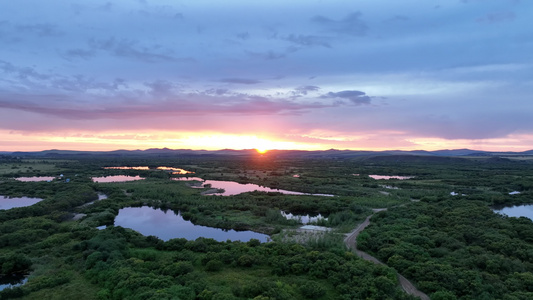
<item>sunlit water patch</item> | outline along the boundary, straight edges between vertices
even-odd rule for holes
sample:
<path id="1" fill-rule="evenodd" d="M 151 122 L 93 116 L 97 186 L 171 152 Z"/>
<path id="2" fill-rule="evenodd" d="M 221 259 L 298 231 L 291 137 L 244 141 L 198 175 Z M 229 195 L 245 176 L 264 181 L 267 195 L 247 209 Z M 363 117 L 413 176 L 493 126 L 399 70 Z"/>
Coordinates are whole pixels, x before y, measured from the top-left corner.
<path id="1" fill-rule="evenodd" d="M 156 209 L 146 206 L 141 207 L 131 207 L 120 209 L 114 223 L 115 225 L 133 229 L 146 236 L 153 235 L 161 239 L 166 241 L 173 238 L 185 238 L 189 240 L 194 240 L 200 237 L 208 238 L 212 238 L 218 241 L 224 241 L 228 240 L 245 242 L 251 239 L 256 239 L 265 242 L 269 240 L 269 236 L 251 231 L 244 231 L 226 230 L 204 226 L 196 225 L 189 221 L 184 220 L 180 214 L 176 214 L 170 210 L 166 212 L 160 209 Z"/>
<path id="2" fill-rule="evenodd" d="M 413 176 L 396 176 L 378 175 L 368 175 L 369 177 L 374 179 L 377 180 L 387 180 L 392 179 L 405 180 L 410 179 L 415 177 Z"/>
<path id="3" fill-rule="evenodd" d="M 171 171 L 172 174 L 179 175 L 189 174 L 193 174 L 194 172 L 186 170 L 185 169 L 172 167 L 161 166 L 156 168 L 159 170 Z"/>
<path id="4" fill-rule="evenodd" d="M 243 184 L 235 182 L 229 181 L 207 180 L 202 183 L 203 184 L 196 187 L 209 187 L 213 188 L 212 192 L 208 194 L 215 195 L 229 196 L 249 192 L 255 191 L 270 192 L 276 192 L 291 195 L 304 195 L 325 196 L 332 197 L 335 195 L 327 194 L 315 194 L 298 192 L 279 189 L 275 189 L 267 187 L 260 186 L 255 184 Z M 225 192 L 219 192 L 215 189 L 223 189 Z"/>
<path id="5" fill-rule="evenodd" d="M 318 216 L 302 215 L 295 215 L 281 211 L 282 216 L 289 220 L 296 220 L 303 224 L 306 224 L 318 222 L 320 220 L 328 220 L 320 214 L 316 215 Z"/>
<path id="6" fill-rule="evenodd" d="M 47 181 L 51 181 L 56 178 L 55 177 L 49 176 L 35 176 L 31 177 L 21 177 L 15 178 L 16 180 L 24 182 L 32 182 Z"/>
<path id="7" fill-rule="evenodd" d="M 96 177 L 92 177 L 92 181 L 99 183 L 119 182 L 125 182 L 130 181 L 141 180 L 145 178 L 143 178 L 137 175 L 137 176 L 117 175 L 113 175 L 115 176 Z"/>
<path id="8" fill-rule="evenodd" d="M 30 206 L 43 200 L 43 199 L 38 198 L 20 197 L 10 197 L 0 196 L 0 210 L 5 210 L 17 207 L 23 207 Z"/>
<path id="9" fill-rule="evenodd" d="M 20 286 L 24 285 L 27 281 L 27 275 L 18 275 L 16 276 L 7 276 L 0 278 L 0 291 L 1 291 L 7 288 L 11 288 Z"/>
<path id="10" fill-rule="evenodd" d="M 494 212 L 512 217 L 526 217 L 532 220 L 533 220 L 533 205 L 529 204 L 531 205 L 520 205 L 516 206 L 499 208 L 499 207 L 494 209 Z"/>

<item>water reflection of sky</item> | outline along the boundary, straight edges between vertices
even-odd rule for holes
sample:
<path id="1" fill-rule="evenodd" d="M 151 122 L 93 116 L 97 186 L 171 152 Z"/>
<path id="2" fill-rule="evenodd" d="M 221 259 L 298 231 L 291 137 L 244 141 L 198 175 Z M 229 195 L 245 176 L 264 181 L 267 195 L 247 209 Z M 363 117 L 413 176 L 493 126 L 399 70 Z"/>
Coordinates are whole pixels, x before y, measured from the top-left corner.
<path id="1" fill-rule="evenodd" d="M 203 183 L 203 179 L 198 177 L 174 177 L 176 178 L 171 178 L 171 180 L 178 181 L 202 181 Z"/>
<path id="2" fill-rule="evenodd" d="M 215 193 L 212 195 L 217 195 L 228 196 L 254 191 L 273 192 L 277 192 L 285 194 L 296 195 L 306 195 L 329 196 L 334 196 L 327 194 L 313 194 L 291 191 L 270 188 L 261 186 L 254 184 L 243 184 L 235 182 L 229 181 L 206 180 L 203 184 L 211 184 L 211 188 L 221 188 L 225 190 L 223 193 Z"/>
<path id="3" fill-rule="evenodd" d="M 21 177 L 15 178 L 16 180 L 26 182 L 31 182 L 46 181 L 50 181 L 54 179 L 56 177 L 46 176 L 34 176 L 32 177 Z"/>
<path id="4" fill-rule="evenodd" d="M 213 228 L 205 226 L 195 225 L 190 222 L 183 219 L 180 214 L 176 215 L 173 211 L 169 210 L 165 212 L 160 209 L 156 209 L 146 206 L 141 207 L 132 207 L 120 209 L 119 213 L 115 219 L 115 225 L 133 229 L 146 236 L 151 235 L 156 236 L 165 241 L 174 238 L 185 238 L 189 240 L 194 240 L 199 237 L 212 238 L 218 241 L 224 241 L 228 240 L 237 241 L 248 241 L 253 238 L 265 243 L 270 236 L 250 231 L 238 231 L 230 230 L 226 231 L 218 228 Z"/>
<path id="5" fill-rule="evenodd" d="M 123 166 L 119 167 L 104 167 L 104 169 L 108 169 L 123 170 L 149 170 L 149 167 L 147 166 L 142 166 L 132 167 Z"/>
<path id="6" fill-rule="evenodd" d="M 156 168 L 159 170 L 172 171 L 173 171 L 172 174 L 182 174 L 180 175 L 186 174 L 195 173 L 193 172 L 179 168 L 171 167 L 161 166 Z"/>
<path id="7" fill-rule="evenodd" d="M 404 180 L 414 178 L 414 176 L 396 176 L 378 175 L 368 175 L 369 177 L 374 179 L 377 180 L 385 179 L 386 180 L 393 179 Z"/>
<path id="8" fill-rule="evenodd" d="M 92 181 L 99 183 L 118 182 L 124 182 L 138 180 L 140 180 L 145 179 L 139 176 L 115 175 L 116 176 L 96 177 L 92 177 Z"/>
<path id="9" fill-rule="evenodd" d="M 497 213 L 504 214 L 511 217 L 526 217 L 532 220 L 533 220 L 533 205 L 519 205 L 521 206 L 505 207 L 503 209 L 495 210 L 493 210 Z"/>
<path id="10" fill-rule="evenodd" d="M 36 198 L 21 197 L 15 198 L 11 198 L 3 196 L 0 196 L 0 210 L 5 210 L 17 207 L 24 207 L 32 205 L 43 200 L 44 199 Z"/>
<path id="11" fill-rule="evenodd" d="M 0 291 L 5 290 L 3 289 L 10 288 L 20 286 L 25 284 L 28 280 L 26 276 L 18 276 L 14 277 L 8 278 L 5 277 L 0 279 Z"/>
<path id="12" fill-rule="evenodd" d="M 308 224 L 313 222 L 317 222 L 319 220 L 328 220 L 320 214 L 316 215 L 318 216 L 302 215 L 294 215 L 291 213 L 287 213 L 283 211 L 281 211 L 282 216 L 289 220 L 297 220 L 301 223 L 304 224 Z"/>

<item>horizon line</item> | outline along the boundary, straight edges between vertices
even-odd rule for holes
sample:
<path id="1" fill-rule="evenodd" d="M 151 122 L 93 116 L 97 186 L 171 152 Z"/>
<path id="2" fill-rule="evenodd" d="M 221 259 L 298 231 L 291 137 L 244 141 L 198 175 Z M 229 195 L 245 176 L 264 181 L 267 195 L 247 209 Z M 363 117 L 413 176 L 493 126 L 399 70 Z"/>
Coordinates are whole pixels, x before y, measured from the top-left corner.
<path id="1" fill-rule="evenodd" d="M 132 152 L 135 151 L 161 150 L 178 151 L 203 151 L 207 152 L 228 151 L 257 151 L 260 149 L 254 148 L 238 149 L 224 148 L 207 150 L 209 149 L 201 149 L 179 148 L 175 149 L 165 147 L 161 148 L 130 149 L 101 150 L 83 150 L 63 149 L 59 149 L 51 148 L 53 149 L 36 150 L 26 151 L 22 150 L 8 151 L 0 150 L 0 153 L 11 153 L 24 152 L 31 153 L 55 151 L 82 152 L 105 152 L 128 151 Z M 447 149 L 429 150 L 420 149 L 408 150 L 393 149 L 383 150 L 346 149 L 330 148 L 328 149 L 315 150 L 297 149 L 266 149 L 266 152 L 277 151 L 296 151 L 311 152 L 334 151 L 343 151 L 366 152 L 415 152 L 422 151 L 426 152 L 451 151 L 456 151 L 465 150 L 477 152 L 496 153 L 503 153 L 507 152 L 514 153 L 519 153 L 533 151 L 533 148 L 529 150 L 517 151 L 508 150 L 504 151 L 499 151 L 481 150 L 466 148 Z"/>

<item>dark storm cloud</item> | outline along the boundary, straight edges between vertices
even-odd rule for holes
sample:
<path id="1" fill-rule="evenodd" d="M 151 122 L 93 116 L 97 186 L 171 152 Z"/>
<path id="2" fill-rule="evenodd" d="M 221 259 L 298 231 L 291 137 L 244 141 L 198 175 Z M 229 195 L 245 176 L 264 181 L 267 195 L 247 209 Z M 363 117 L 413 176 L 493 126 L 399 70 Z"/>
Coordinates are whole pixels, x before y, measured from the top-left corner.
<path id="1" fill-rule="evenodd" d="M 321 96 L 321 98 L 337 98 L 344 99 L 348 100 L 354 104 L 358 105 L 365 104 L 370 104 L 371 102 L 371 97 L 367 96 L 365 92 L 354 90 L 344 90 L 346 91 L 334 92 L 330 92 Z"/>
<path id="2" fill-rule="evenodd" d="M 360 20 L 362 14 L 359 12 L 355 12 L 349 14 L 341 20 L 335 20 L 319 15 L 316 16 L 311 19 L 314 22 L 324 27 L 328 31 L 354 36 L 364 36 L 368 30 L 368 26 L 364 21 Z"/>
<path id="3" fill-rule="evenodd" d="M 224 79 L 220 79 L 219 82 L 227 83 L 246 84 L 248 85 L 253 84 L 257 84 L 262 82 L 257 80 L 252 79 L 240 78 L 222 78 Z"/>

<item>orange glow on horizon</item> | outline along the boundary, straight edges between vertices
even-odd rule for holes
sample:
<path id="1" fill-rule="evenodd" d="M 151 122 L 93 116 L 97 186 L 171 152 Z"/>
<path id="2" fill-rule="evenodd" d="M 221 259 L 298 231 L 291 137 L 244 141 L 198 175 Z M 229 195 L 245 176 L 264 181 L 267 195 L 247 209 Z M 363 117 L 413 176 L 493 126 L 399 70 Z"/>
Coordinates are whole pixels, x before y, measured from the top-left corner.
<path id="1" fill-rule="evenodd" d="M 339 133 L 333 132 L 327 132 L 327 136 L 319 135 L 309 136 L 305 134 L 275 135 L 233 134 L 200 131 L 192 132 L 151 131 L 138 133 L 128 132 L 93 132 L 89 131 L 81 132 L 23 132 L 0 130 L 0 152 L 33 151 L 39 151 L 56 149 L 63 150 L 94 151 L 133 150 L 144 150 L 152 148 L 186 149 L 199 150 L 212 150 L 231 149 L 235 150 L 256 149 L 257 153 L 263 154 L 272 150 L 296 150 L 313 151 L 333 149 L 346 150 L 380 151 L 391 150 L 425 150 L 430 151 L 435 150 L 468 148 L 473 150 L 488 151 L 510 151 L 519 152 L 533 149 L 533 135 L 525 134 L 511 134 L 505 137 L 489 139 L 454 139 L 411 137 L 406 133 L 385 132 L 381 133 L 370 132 L 365 135 L 343 136 Z"/>

